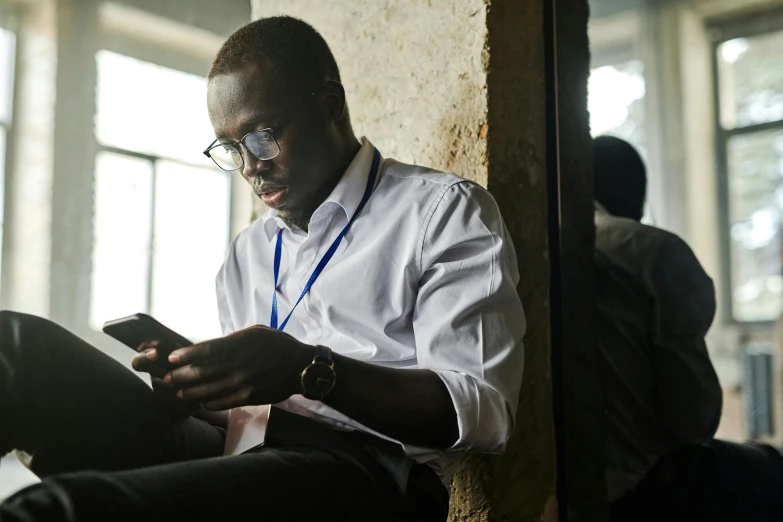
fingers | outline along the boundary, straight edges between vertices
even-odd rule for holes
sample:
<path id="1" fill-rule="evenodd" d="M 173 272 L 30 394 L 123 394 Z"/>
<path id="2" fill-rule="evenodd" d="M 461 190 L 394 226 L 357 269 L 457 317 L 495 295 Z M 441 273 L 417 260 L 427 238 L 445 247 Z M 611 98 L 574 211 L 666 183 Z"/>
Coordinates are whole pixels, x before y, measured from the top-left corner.
<path id="1" fill-rule="evenodd" d="M 180 367 L 173 370 L 166 374 L 163 379 L 166 384 L 172 386 L 183 387 L 197 383 L 206 380 L 214 380 L 218 377 L 222 377 L 231 372 L 234 365 L 225 363 L 223 364 L 192 364 Z"/>
<path id="2" fill-rule="evenodd" d="M 181 399 L 199 401 L 201 402 L 220 399 L 220 398 L 234 395 L 239 390 L 245 387 L 245 376 L 240 373 L 234 373 L 220 379 L 193 386 L 180 389 L 177 393 L 177 397 Z"/>
<path id="3" fill-rule="evenodd" d="M 220 343 L 220 339 L 198 344 L 192 346 L 175 349 L 168 357 L 168 361 L 173 364 L 183 365 L 199 361 L 203 361 L 211 358 L 218 353 L 218 346 Z"/>
<path id="4" fill-rule="evenodd" d="M 211 411 L 222 411 L 250 404 L 251 390 L 250 388 L 242 388 L 227 396 L 208 401 L 202 402 L 201 406 L 204 410 Z"/>
<path id="5" fill-rule="evenodd" d="M 132 366 L 136 371 L 145 372 L 149 370 L 159 358 L 159 354 L 157 348 L 148 348 L 135 355 L 132 361 Z"/>
<path id="6" fill-rule="evenodd" d="M 151 349 L 157 348 L 159 345 L 159 340 L 153 339 L 143 341 L 137 348 L 136 351 L 141 352 Z"/>

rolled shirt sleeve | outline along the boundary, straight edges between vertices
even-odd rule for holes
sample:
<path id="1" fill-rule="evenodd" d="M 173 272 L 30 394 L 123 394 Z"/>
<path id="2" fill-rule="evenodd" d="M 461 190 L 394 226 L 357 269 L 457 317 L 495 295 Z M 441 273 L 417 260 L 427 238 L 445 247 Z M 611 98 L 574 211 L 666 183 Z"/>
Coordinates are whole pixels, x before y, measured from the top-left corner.
<path id="1" fill-rule="evenodd" d="M 440 377 L 451 395 L 458 419 L 459 437 L 451 450 L 470 450 L 482 452 L 502 452 L 513 430 L 524 363 L 523 337 L 526 325 L 523 309 L 516 288 L 519 278 L 515 251 L 495 201 L 484 189 L 471 182 L 462 181 L 446 188 L 432 210 L 421 241 L 420 270 L 422 274 L 413 322 L 419 368 L 430 369 Z"/>

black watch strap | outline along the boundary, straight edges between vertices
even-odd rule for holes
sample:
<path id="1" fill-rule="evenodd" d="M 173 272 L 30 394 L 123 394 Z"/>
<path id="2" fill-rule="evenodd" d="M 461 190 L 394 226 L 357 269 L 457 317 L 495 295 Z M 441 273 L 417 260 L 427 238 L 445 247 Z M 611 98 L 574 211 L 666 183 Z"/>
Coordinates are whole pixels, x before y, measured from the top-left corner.
<path id="1" fill-rule="evenodd" d="M 321 345 L 317 345 L 315 354 L 313 362 L 321 362 L 327 364 L 331 366 L 334 362 L 332 353 L 331 349 L 325 346 Z"/>
<path id="2" fill-rule="evenodd" d="M 327 347 L 318 345 L 312 362 L 301 372 L 301 383 L 302 395 L 306 398 L 313 400 L 322 400 L 331 392 L 335 385 L 336 381 L 336 374 L 334 368 L 334 362 L 331 350 Z"/>

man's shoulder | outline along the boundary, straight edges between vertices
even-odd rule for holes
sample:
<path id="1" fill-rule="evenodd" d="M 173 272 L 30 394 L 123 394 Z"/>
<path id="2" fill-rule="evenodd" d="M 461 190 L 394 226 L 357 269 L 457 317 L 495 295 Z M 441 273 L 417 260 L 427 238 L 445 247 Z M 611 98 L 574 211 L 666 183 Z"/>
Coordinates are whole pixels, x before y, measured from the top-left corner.
<path id="1" fill-rule="evenodd" d="M 258 238 L 265 234 L 264 227 L 265 219 L 264 214 L 254 220 L 235 237 L 231 242 L 229 246 L 226 261 L 226 265 L 230 262 L 236 262 L 237 259 L 243 257 L 248 250 L 251 249 L 254 244 L 258 242 Z"/>
<path id="2" fill-rule="evenodd" d="M 595 215 L 596 233 L 596 244 L 633 241 L 648 248 L 659 248 L 672 243 L 685 243 L 682 239 L 674 233 L 630 219 L 613 216 L 604 212 L 596 211 Z"/>
<path id="3" fill-rule="evenodd" d="M 600 267 L 604 264 L 626 266 L 629 270 L 652 275 L 675 271 L 690 274 L 691 279 L 702 279 L 712 284 L 689 245 L 676 234 L 653 226 L 645 225 L 633 220 L 616 217 L 596 211 L 596 240 L 595 244 L 596 254 Z"/>
<path id="4" fill-rule="evenodd" d="M 446 189 L 457 184 L 469 182 L 470 181 L 455 174 L 443 172 L 430 168 L 416 165 L 406 164 L 393 159 L 386 159 L 384 165 L 384 175 L 392 179 L 396 184 L 400 184 L 404 188 L 408 188 L 412 186 L 424 186 L 435 191 Z"/>
<path id="5" fill-rule="evenodd" d="M 384 167 L 384 176 L 387 180 L 386 196 L 393 198 L 400 196 L 410 200 L 411 196 L 421 204 L 421 208 L 431 210 L 448 200 L 451 205 L 477 205 L 482 208 L 487 206 L 496 207 L 494 199 L 485 188 L 471 180 L 452 173 L 447 173 L 430 168 L 402 163 L 395 160 L 386 160 Z"/>

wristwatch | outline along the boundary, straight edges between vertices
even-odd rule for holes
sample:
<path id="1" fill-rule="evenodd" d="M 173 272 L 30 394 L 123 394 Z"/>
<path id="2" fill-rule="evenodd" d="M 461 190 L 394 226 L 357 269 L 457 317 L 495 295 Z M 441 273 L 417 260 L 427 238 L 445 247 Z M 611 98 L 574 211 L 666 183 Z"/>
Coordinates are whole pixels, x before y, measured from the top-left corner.
<path id="1" fill-rule="evenodd" d="M 331 392 L 335 385 L 336 381 L 336 374 L 334 368 L 334 362 L 331 350 L 327 347 L 318 345 L 313 360 L 301 373 L 302 394 L 305 398 L 318 401 L 322 400 Z"/>

